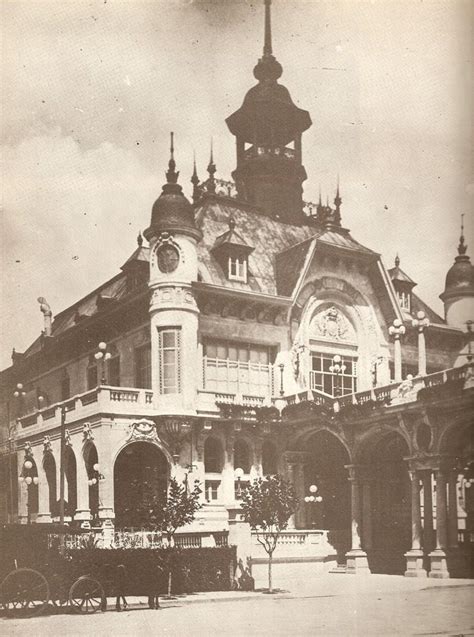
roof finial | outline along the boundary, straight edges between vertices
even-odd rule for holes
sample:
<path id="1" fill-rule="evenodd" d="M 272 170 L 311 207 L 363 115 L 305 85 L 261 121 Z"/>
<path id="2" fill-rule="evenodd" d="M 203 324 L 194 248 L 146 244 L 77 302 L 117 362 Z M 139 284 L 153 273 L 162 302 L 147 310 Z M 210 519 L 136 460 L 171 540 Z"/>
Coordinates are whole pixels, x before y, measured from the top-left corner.
<path id="1" fill-rule="evenodd" d="M 142 247 L 143 243 L 143 237 L 141 232 L 140 230 L 137 236 L 137 243 L 139 247 Z"/>
<path id="2" fill-rule="evenodd" d="M 460 241 L 458 247 L 458 254 L 461 255 L 465 255 L 465 254 L 467 250 L 467 245 L 465 244 L 464 231 L 464 213 L 462 213 L 461 216 L 461 230 Z"/>
<path id="3" fill-rule="evenodd" d="M 399 267 L 400 263 L 400 259 L 398 254 L 397 252 L 395 259 L 395 267 Z"/>
<path id="4" fill-rule="evenodd" d="M 209 177 L 207 181 L 206 189 L 208 193 L 215 194 L 216 190 L 216 185 L 214 175 L 216 172 L 216 167 L 214 163 L 213 150 L 213 140 L 211 137 L 210 157 L 210 161 L 207 170 L 209 174 Z"/>
<path id="5" fill-rule="evenodd" d="M 176 184 L 178 179 L 179 174 L 176 170 L 176 163 L 174 159 L 174 134 L 172 131 L 170 134 L 170 159 L 168 165 L 168 170 L 166 173 L 167 183 L 172 184 Z"/>
<path id="6" fill-rule="evenodd" d="M 266 56 L 272 55 L 272 45 L 271 22 L 271 0 L 264 0 L 265 8 L 265 22 L 264 45 L 263 53 L 265 57 Z"/>
<path id="7" fill-rule="evenodd" d="M 337 211 L 339 209 L 342 202 L 342 200 L 340 196 L 340 186 L 339 173 L 337 176 L 337 184 L 336 195 L 334 201 Z"/>
<path id="8" fill-rule="evenodd" d="M 197 173 L 196 160 L 196 154 L 194 150 L 193 155 L 193 171 L 192 176 L 190 181 L 193 185 L 193 203 L 197 203 L 201 196 L 201 190 L 199 187 L 199 178 Z"/>
<path id="9" fill-rule="evenodd" d="M 321 183 L 319 186 L 319 197 L 318 204 L 320 208 L 322 205 L 322 200 Z"/>

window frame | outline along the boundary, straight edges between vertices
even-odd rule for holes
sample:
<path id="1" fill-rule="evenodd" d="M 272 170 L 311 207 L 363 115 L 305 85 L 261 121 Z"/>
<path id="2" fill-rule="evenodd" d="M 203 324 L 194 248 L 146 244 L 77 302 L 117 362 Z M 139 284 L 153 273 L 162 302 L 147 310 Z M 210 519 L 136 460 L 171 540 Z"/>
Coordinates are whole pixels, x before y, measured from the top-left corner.
<path id="1" fill-rule="evenodd" d="M 157 328 L 158 332 L 159 371 L 159 391 L 160 395 L 179 394 L 182 392 L 181 374 L 181 345 L 182 339 L 180 326 L 161 326 Z M 173 334 L 174 338 L 174 342 L 172 346 L 164 346 L 164 336 L 168 334 Z M 167 368 L 174 368 L 173 377 L 173 383 L 167 384 Z M 165 354 L 172 352 L 174 360 L 167 362 Z"/>

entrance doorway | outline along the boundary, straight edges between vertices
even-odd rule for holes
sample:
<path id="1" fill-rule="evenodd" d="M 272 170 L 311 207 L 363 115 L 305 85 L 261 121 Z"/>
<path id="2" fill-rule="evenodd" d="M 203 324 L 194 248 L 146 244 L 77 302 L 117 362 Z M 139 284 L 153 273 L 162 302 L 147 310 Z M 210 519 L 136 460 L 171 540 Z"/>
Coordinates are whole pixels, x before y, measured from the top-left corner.
<path id="1" fill-rule="evenodd" d="M 144 442 L 134 442 L 123 449 L 116 458 L 114 469 L 115 516 L 117 528 L 140 528 L 143 524 L 143 507 L 154 496 L 166 490 L 169 470 L 167 459 L 161 450 L 154 443 Z"/>

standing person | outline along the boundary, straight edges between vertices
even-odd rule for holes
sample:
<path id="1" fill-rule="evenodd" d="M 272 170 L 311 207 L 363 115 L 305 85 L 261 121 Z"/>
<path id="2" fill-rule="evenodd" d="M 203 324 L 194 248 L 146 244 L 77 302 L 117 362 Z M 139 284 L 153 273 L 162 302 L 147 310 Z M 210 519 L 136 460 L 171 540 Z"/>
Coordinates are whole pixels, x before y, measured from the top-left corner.
<path id="1" fill-rule="evenodd" d="M 148 597 L 148 604 L 150 609 L 160 609 L 159 598 L 159 593 L 162 579 L 163 567 L 161 563 L 158 562 L 153 565 L 150 580 L 150 593 Z"/>
<path id="2" fill-rule="evenodd" d="M 123 603 L 123 609 L 125 610 L 128 605 L 125 596 L 125 592 L 127 577 L 127 572 L 125 566 L 121 564 L 117 566 L 116 575 L 116 610 L 121 611 L 122 609 L 120 603 L 122 599 Z"/>

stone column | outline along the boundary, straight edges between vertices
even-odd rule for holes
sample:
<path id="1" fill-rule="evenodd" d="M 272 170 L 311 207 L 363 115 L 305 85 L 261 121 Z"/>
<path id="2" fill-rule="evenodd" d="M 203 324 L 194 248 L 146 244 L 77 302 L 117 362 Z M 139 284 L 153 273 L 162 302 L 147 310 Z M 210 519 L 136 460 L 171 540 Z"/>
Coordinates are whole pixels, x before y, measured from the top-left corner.
<path id="1" fill-rule="evenodd" d="M 51 521 L 50 503 L 49 494 L 49 487 L 47 477 L 43 465 L 43 457 L 37 461 L 38 481 L 39 479 L 38 488 L 38 512 L 36 520 L 39 523 L 50 523 Z"/>
<path id="2" fill-rule="evenodd" d="M 306 517 L 304 497 L 305 497 L 305 477 L 304 468 L 310 457 L 309 453 L 305 452 L 288 451 L 284 455 L 285 461 L 288 467 L 288 475 L 289 479 L 292 483 L 299 501 L 299 504 L 294 516 L 294 524 L 295 528 L 300 529 L 305 528 L 306 524 Z"/>
<path id="3" fill-rule="evenodd" d="M 99 518 L 105 522 L 108 522 L 108 526 L 113 523 L 115 518 L 114 505 L 114 470 L 111 434 L 111 423 L 102 423 L 100 428 L 94 429 L 97 433 L 95 442 L 97 450 L 100 470 L 104 477 L 99 483 Z"/>
<path id="4" fill-rule="evenodd" d="M 422 472 L 423 488 L 423 507 L 424 511 L 423 528 L 423 547 L 425 552 L 430 552 L 434 547 L 434 536 L 433 513 L 432 490 L 432 474 L 431 470 Z"/>
<path id="5" fill-rule="evenodd" d="M 235 498 L 234 461 L 234 436 L 229 430 L 226 434 L 225 457 L 224 465 L 222 473 L 222 496 L 224 501 L 228 506 L 230 505 L 234 506 Z"/>
<path id="6" fill-rule="evenodd" d="M 406 328 L 402 323 L 400 319 L 394 319 L 393 324 L 389 328 L 389 334 L 393 337 L 394 341 L 394 368 L 395 382 L 402 382 L 402 365 L 401 342 L 401 337 L 405 334 Z"/>
<path id="7" fill-rule="evenodd" d="M 427 573 L 423 566 L 423 551 L 421 547 L 422 528 L 421 521 L 420 496 L 420 479 L 418 470 L 410 470 L 411 490 L 411 516 L 412 544 L 411 549 L 405 554 L 407 567 L 405 572 L 405 576 L 418 577 L 426 577 Z"/>
<path id="8" fill-rule="evenodd" d="M 448 485 L 448 496 L 449 500 L 448 519 L 448 529 L 449 549 L 458 549 L 458 513 L 457 490 L 458 471 L 454 470 L 449 474 Z"/>
<path id="9" fill-rule="evenodd" d="M 446 549 L 448 540 L 447 517 L 447 484 L 446 473 L 443 468 L 438 468 L 436 472 L 436 549 L 430 553 L 431 566 L 429 576 L 435 578 L 449 578 L 449 573 L 447 563 Z"/>
<path id="10" fill-rule="evenodd" d="M 361 527 L 362 517 L 360 491 L 361 490 L 360 479 L 358 475 L 358 467 L 355 465 L 349 465 L 345 467 L 349 470 L 349 478 L 351 485 L 351 550 L 346 554 L 347 562 L 346 572 L 352 574 L 370 574 L 366 553 L 361 547 Z"/>
<path id="11" fill-rule="evenodd" d="M 27 486 L 22 479 L 17 477 L 18 483 L 18 521 L 22 524 L 26 524 L 28 515 L 27 506 L 28 495 L 27 490 Z"/>

